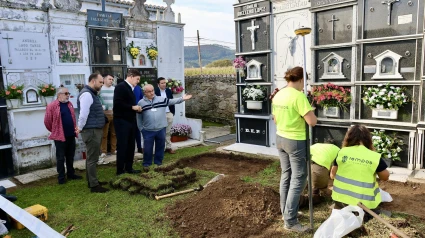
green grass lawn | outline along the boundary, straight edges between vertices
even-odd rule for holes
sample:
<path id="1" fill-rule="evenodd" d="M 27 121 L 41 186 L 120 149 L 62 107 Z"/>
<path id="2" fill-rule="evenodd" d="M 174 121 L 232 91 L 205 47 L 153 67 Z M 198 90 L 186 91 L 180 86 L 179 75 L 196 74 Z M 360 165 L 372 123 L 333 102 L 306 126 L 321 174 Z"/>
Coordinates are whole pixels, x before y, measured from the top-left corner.
<path id="1" fill-rule="evenodd" d="M 149 199 L 142 195 L 131 195 L 127 192 L 120 190 L 113 190 L 104 194 L 89 193 L 86 180 L 71 181 L 64 185 L 58 186 L 55 178 L 51 178 L 20 187 L 12 193 L 18 197 L 16 204 L 23 208 L 37 204 L 47 207 L 49 217 L 47 224 L 57 231 L 60 232 L 72 223 L 78 229 L 71 233 L 69 237 L 83 238 L 100 237 L 104 238 L 131 237 L 179 237 L 172 227 L 165 213 L 165 207 L 171 205 L 176 201 L 190 195 L 183 195 L 158 201 Z M 240 179 L 246 182 L 260 184 L 278 191 L 280 176 L 279 161 L 275 161 L 255 176 L 246 176 Z M 210 146 L 180 149 L 176 154 L 166 154 L 164 163 L 168 163 L 179 159 L 213 151 L 216 147 Z M 315 230 L 328 218 L 331 212 L 329 207 L 333 202 L 328 198 L 325 202 L 314 208 Z M 101 181 L 109 181 L 115 177 L 116 169 L 114 165 L 103 165 L 98 168 L 98 176 Z M 197 187 L 197 183 L 204 184 L 216 175 L 214 172 L 196 170 L 198 181 L 180 190 Z M 425 226 L 423 220 L 408 216 L 409 224 L 425 234 Z M 10 232 L 13 238 L 29 238 L 34 236 L 28 229 L 14 230 Z M 300 209 L 305 215 L 300 217 L 301 224 L 309 224 L 308 208 Z M 284 237 L 312 237 L 312 233 L 303 235 L 282 231 Z M 277 218 L 274 227 L 281 227 L 284 223 Z M 395 213 L 393 217 L 404 218 L 407 216 Z M 140 163 L 136 163 L 135 168 L 140 168 Z M 378 237 L 384 237 L 382 232 Z M 250 156 L 254 158 L 259 156 Z"/>

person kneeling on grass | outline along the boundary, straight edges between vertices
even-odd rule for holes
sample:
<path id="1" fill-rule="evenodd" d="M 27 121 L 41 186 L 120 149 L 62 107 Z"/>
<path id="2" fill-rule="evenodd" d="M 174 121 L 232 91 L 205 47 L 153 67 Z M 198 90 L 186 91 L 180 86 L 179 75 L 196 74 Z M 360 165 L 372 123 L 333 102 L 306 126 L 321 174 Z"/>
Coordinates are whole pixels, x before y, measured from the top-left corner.
<path id="1" fill-rule="evenodd" d="M 327 190 L 330 176 L 330 171 L 333 161 L 335 160 L 340 149 L 338 146 L 334 145 L 334 139 L 330 139 L 322 143 L 316 143 L 310 147 L 311 161 L 312 187 L 313 200 L 313 204 L 317 204 L 321 202 L 323 197 L 320 196 L 320 190 Z M 302 207 L 308 206 L 308 195 L 303 195 L 305 196 L 301 196 L 299 206 Z"/>
<path id="2" fill-rule="evenodd" d="M 340 209 L 348 205 L 356 205 L 360 202 L 369 209 L 376 209 L 382 201 L 380 189 L 376 178 L 376 174 L 382 182 L 389 180 L 389 172 L 386 164 L 379 153 L 375 152 L 373 146 L 371 133 L 364 125 L 355 125 L 349 129 L 345 136 L 343 143 L 343 148 L 340 150 L 331 170 L 331 178 L 334 179 L 332 198 L 335 202 L 335 209 Z"/>

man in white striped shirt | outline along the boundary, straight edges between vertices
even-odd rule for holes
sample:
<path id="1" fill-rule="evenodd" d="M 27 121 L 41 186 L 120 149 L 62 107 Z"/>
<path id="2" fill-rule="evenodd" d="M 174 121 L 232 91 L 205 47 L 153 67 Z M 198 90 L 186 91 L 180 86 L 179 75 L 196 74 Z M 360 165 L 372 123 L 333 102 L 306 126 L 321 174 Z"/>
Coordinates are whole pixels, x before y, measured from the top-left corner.
<path id="1" fill-rule="evenodd" d="M 116 137 L 115 130 L 113 122 L 113 101 L 114 91 L 115 87 L 111 85 L 113 84 L 114 77 L 110 74 L 103 75 L 104 79 L 104 84 L 101 89 L 99 96 L 101 101 L 104 112 L 108 120 L 105 125 L 103 129 L 103 134 L 101 148 L 101 155 L 98 164 L 103 164 L 103 158 L 105 158 L 107 153 L 107 142 L 109 129 L 111 133 L 110 135 L 111 153 L 115 154 L 117 141 L 116 142 Z"/>

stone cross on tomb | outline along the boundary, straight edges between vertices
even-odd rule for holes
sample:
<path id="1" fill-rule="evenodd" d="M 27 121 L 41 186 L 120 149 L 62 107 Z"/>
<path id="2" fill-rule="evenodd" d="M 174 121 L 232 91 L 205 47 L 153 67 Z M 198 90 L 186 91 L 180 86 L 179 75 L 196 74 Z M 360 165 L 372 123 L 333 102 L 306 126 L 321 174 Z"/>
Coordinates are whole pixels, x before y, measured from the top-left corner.
<path id="1" fill-rule="evenodd" d="M 11 56 L 10 51 L 10 47 L 9 40 L 14 39 L 8 36 L 8 33 L 6 33 L 6 37 L 2 37 L 2 39 L 6 39 L 8 47 L 8 51 L 9 59 Z M 9 60 L 9 64 L 11 64 L 12 63 L 10 58 Z"/>
<path id="2" fill-rule="evenodd" d="M 332 40 L 335 40 L 335 28 L 334 30 L 335 21 L 339 21 L 339 19 L 337 19 L 335 15 L 332 15 L 332 17 L 329 21 L 328 19 L 328 22 L 331 22 L 332 26 Z"/>
<path id="3" fill-rule="evenodd" d="M 170 8 L 171 5 L 175 3 L 175 0 L 163 0 L 163 3 L 164 1 L 167 5 L 167 8 Z"/>
<path id="4" fill-rule="evenodd" d="M 101 37 L 106 40 L 107 44 L 107 53 L 109 56 L 109 40 L 113 39 L 113 37 L 109 37 L 108 34 L 109 33 L 106 33 L 106 37 Z"/>
<path id="5" fill-rule="evenodd" d="M 390 25 L 391 25 L 391 16 L 392 4 L 396 2 L 398 2 L 401 0 L 386 0 L 381 2 L 382 4 L 386 4 L 387 6 L 388 11 L 387 16 L 387 24 Z"/>
<path id="6" fill-rule="evenodd" d="M 255 25 L 255 20 L 252 20 L 251 22 L 251 26 L 246 28 L 248 29 L 247 30 L 251 32 L 251 38 L 252 46 L 252 50 L 255 50 L 255 33 L 256 29 L 259 29 L 259 25 Z"/>

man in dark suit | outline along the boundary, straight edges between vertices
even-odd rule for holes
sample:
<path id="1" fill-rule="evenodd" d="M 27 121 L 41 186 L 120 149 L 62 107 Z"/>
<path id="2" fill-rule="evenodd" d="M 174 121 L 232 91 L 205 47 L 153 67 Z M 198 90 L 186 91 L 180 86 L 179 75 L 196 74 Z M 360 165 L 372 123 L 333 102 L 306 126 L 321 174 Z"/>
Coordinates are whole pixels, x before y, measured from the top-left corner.
<path id="1" fill-rule="evenodd" d="M 167 124 L 166 131 L 166 143 L 165 147 L 166 149 L 165 151 L 170 153 L 171 154 L 175 154 L 175 152 L 172 148 L 171 139 L 170 141 L 171 135 L 170 133 L 173 122 L 173 120 L 175 113 L 175 107 L 176 106 L 172 105 L 171 106 L 167 106 L 166 111 L 166 115 L 168 126 Z M 167 88 L 167 84 L 166 86 L 167 81 L 165 78 L 161 77 L 157 79 L 158 88 L 155 88 L 155 95 L 170 99 L 173 99 L 173 97 L 171 89 Z"/>
<path id="2" fill-rule="evenodd" d="M 117 142 L 117 170 L 116 174 L 119 175 L 125 173 L 137 173 L 142 172 L 139 170 L 133 170 L 133 165 L 135 146 L 136 116 L 136 112 L 142 112 L 142 108 L 135 103 L 135 97 L 133 93 L 134 87 L 139 83 L 141 75 L 139 71 L 133 69 L 128 71 L 127 77 L 125 81 L 118 84 L 115 88 L 113 102 L 113 119 L 116 132 Z"/>

